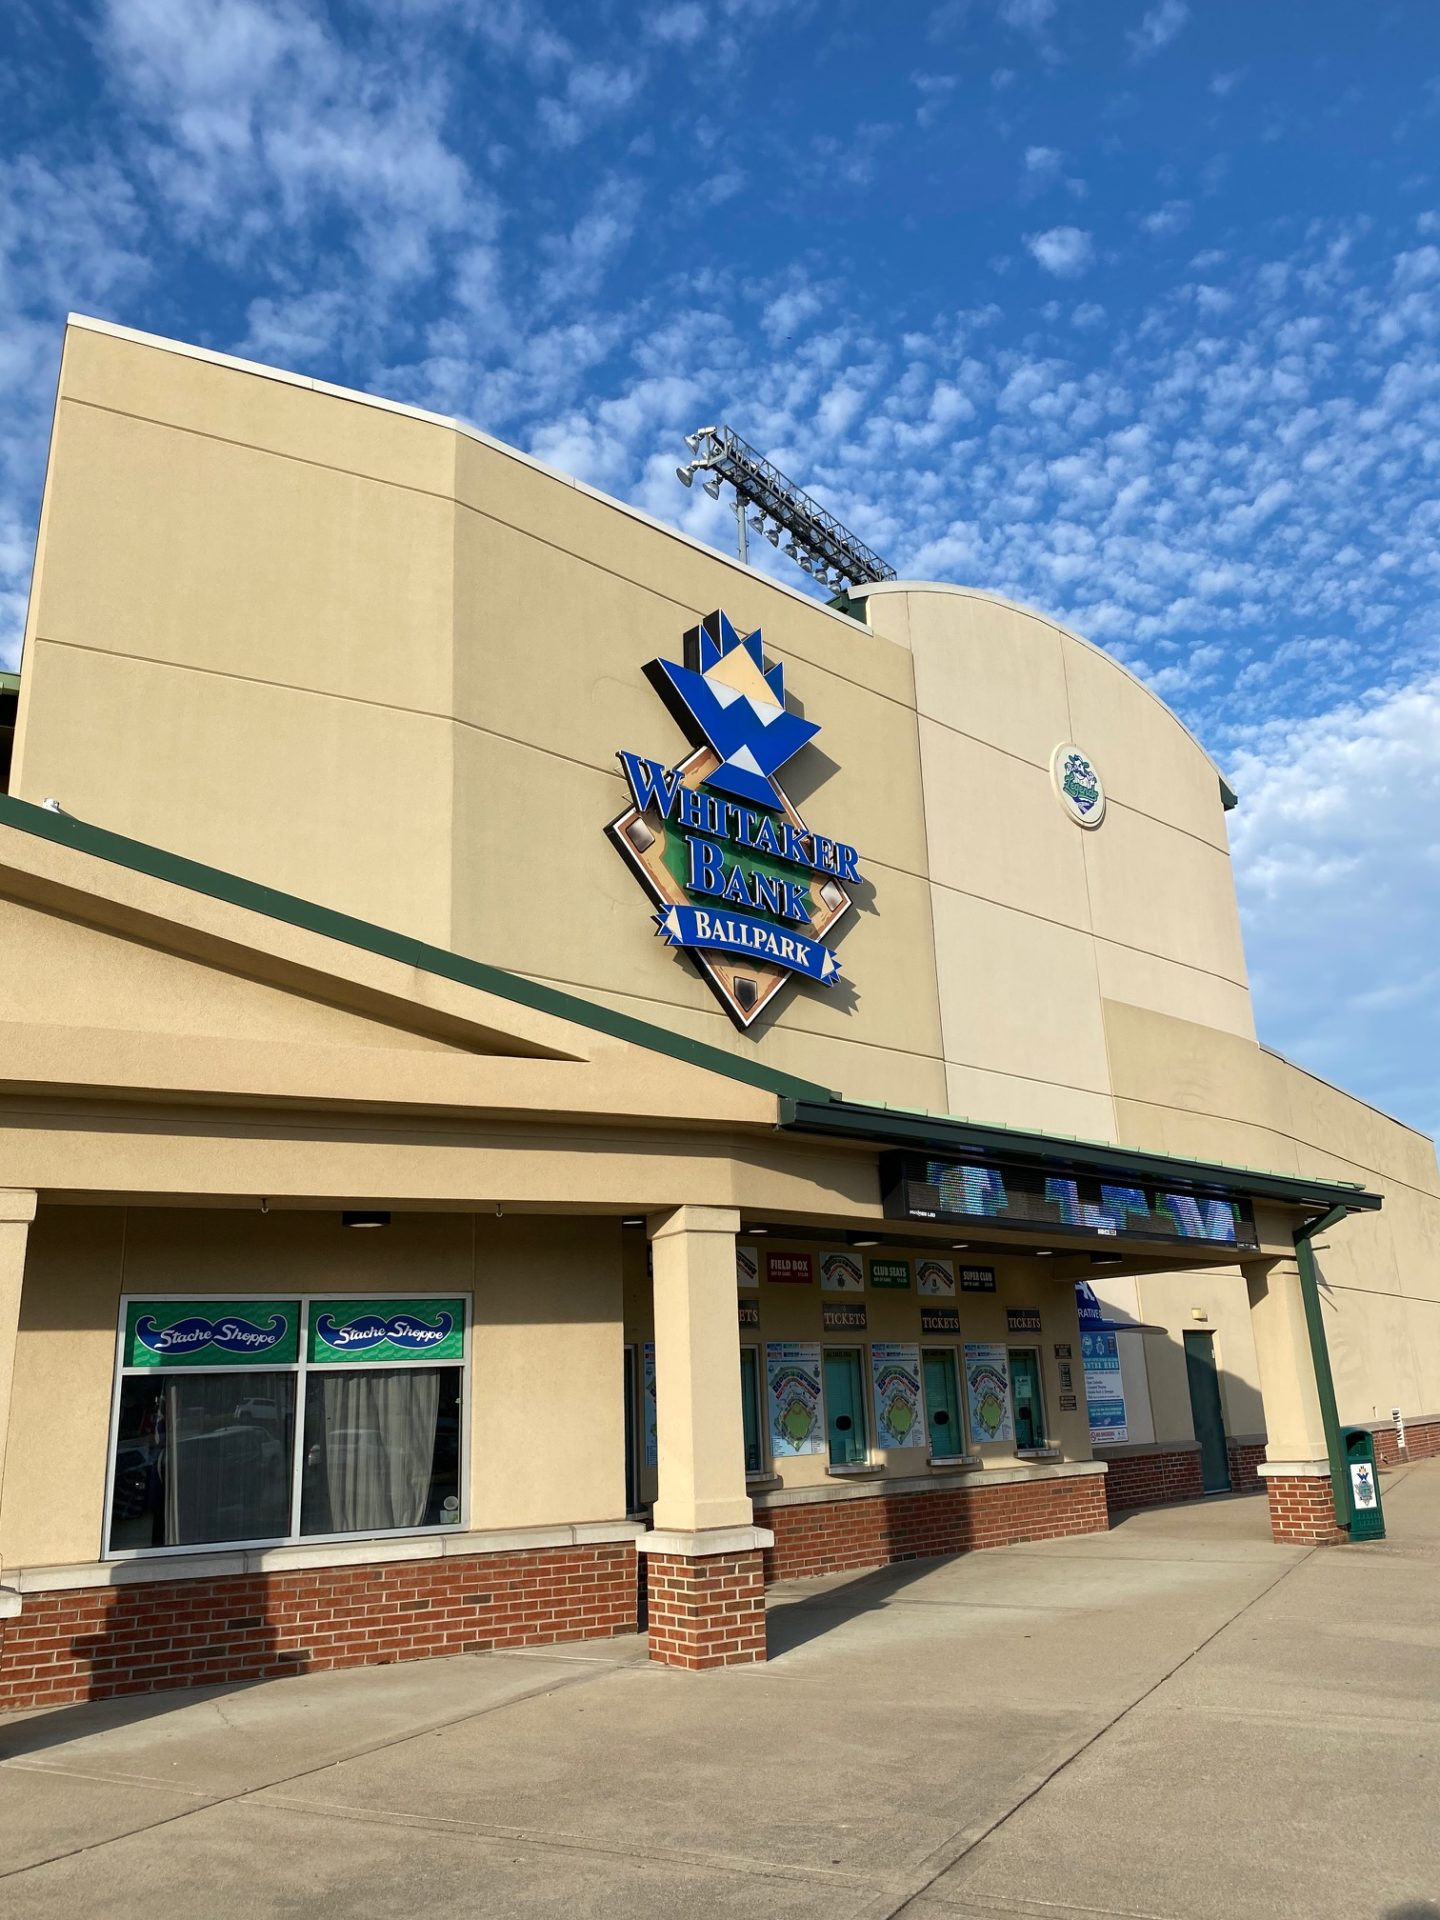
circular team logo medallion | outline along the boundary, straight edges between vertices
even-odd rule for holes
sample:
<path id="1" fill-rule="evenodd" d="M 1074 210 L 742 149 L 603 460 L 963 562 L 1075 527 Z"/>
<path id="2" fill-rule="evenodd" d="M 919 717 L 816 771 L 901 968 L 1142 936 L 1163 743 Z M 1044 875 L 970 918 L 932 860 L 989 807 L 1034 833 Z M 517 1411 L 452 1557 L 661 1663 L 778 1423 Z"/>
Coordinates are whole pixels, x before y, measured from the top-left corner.
<path id="1" fill-rule="evenodd" d="M 1100 777 L 1089 757 L 1072 743 L 1063 743 L 1055 749 L 1051 763 L 1052 779 L 1063 807 L 1079 825 L 1092 829 L 1100 824 L 1105 812 L 1105 793 Z"/>

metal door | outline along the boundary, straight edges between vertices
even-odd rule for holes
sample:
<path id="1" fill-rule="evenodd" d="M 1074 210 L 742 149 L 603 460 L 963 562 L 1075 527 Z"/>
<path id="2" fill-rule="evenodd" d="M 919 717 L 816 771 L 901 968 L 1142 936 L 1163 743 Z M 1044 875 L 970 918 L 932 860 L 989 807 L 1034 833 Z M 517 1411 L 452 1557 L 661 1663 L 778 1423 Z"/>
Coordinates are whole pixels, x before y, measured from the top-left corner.
<path id="1" fill-rule="evenodd" d="M 1186 1331 L 1183 1336 L 1195 1436 L 1200 1443 L 1203 1487 L 1206 1493 L 1226 1492 L 1231 1486 L 1227 1446 L 1212 1334 Z"/>

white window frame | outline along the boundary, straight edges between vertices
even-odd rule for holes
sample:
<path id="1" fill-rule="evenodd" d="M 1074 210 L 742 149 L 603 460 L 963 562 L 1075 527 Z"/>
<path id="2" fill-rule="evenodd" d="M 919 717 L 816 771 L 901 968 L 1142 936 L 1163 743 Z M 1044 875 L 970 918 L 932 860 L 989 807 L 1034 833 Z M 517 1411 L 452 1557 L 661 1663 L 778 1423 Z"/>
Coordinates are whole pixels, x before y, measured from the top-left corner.
<path id="1" fill-rule="evenodd" d="M 1056 1452 L 1055 1444 L 1050 1438 L 1050 1421 L 1043 1348 L 1038 1341 L 1034 1345 L 1018 1344 L 1006 1346 L 1008 1383 L 1012 1428 L 1015 1432 L 1014 1449 L 1017 1458 L 1050 1456 Z M 1034 1356 L 1036 1378 L 1039 1394 L 1041 1416 L 1044 1432 L 1038 1443 L 1028 1447 L 1020 1447 L 1018 1437 L 1018 1421 L 1015 1402 L 1013 1369 L 1009 1364 L 1011 1355 L 1024 1352 Z"/>
<path id="2" fill-rule="evenodd" d="M 306 1292 L 292 1289 L 261 1294 L 230 1290 L 208 1296 L 202 1291 L 125 1293 L 119 1299 L 99 1557 L 102 1563 L 220 1553 L 455 1534 L 469 1529 L 473 1294 L 465 1290 L 437 1293 L 374 1292 L 373 1298 L 397 1301 L 451 1298 L 464 1301 L 465 1319 L 462 1360 L 433 1363 L 444 1368 L 460 1367 L 461 1383 L 458 1477 L 459 1509 L 457 1523 L 367 1532 L 300 1533 L 298 1526 L 305 1446 L 306 1382 L 312 1367 L 308 1357 L 311 1311 L 329 1303 L 363 1301 L 367 1294 L 349 1291 Z M 290 1502 L 294 1531 L 273 1538 L 110 1550 L 122 1387 L 126 1379 L 163 1375 L 165 1367 L 125 1367 L 125 1332 L 131 1303 L 201 1303 L 208 1298 L 249 1305 L 299 1302 L 297 1361 L 293 1364 L 175 1368 L 168 1371 L 196 1376 L 248 1372 L 288 1375 L 296 1381 Z M 312 1370 L 326 1375 L 347 1369 L 328 1363 Z M 416 1371 L 425 1368 L 423 1357 L 410 1364 Z"/>
<path id="3" fill-rule="evenodd" d="M 835 1476 L 856 1475 L 874 1470 L 877 1464 L 874 1459 L 877 1448 L 874 1437 L 874 1423 L 870 1377 L 873 1366 L 870 1341 L 846 1341 L 842 1339 L 828 1343 L 821 1339 L 821 1403 L 825 1434 L 825 1457 L 827 1474 Z M 825 1361 L 827 1353 L 853 1352 L 859 1355 L 861 1411 L 864 1424 L 863 1433 L 864 1451 L 862 1460 L 837 1465 L 830 1459 L 828 1406 L 825 1391 Z"/>
<path id="4" fill-rule="evenodd" d="M 964 1373 L 961 1361 L 961 1343 L 932 1337 L 927 1339 L 922 1335 L 920 1343 L 922 1399 L 925 1409 L 928 1457 L 933 1464 L 950 1465 L 973 1457 L 968 1428 Z M 931 1411 L 924 1390 L 924 1358 L 927 1352 L 947 1353 L 954 1371 L 958 1428 L 956 1435 L 957 1446 L 953 1452 L 938 1455 L 934 1450 L 931 1429 Z"/>
<path id="5" fill-rule="evenodd" d="M 763 1342 L 740 1341 L 741 1367 L 746 1353 L 753 1354 L 757 1395 L 756 1408 L 759 1437 L 760 1464 L 754 1471 L 746 1470 L 747 1481 L 768 1480 L 774 1475 L 773 1458 L 771 1453 L 766 1391 L 767 1375 L 764 1360 Z M 742 1382 L 742 1446 L 743 1442 L 743 1386 Z"/>

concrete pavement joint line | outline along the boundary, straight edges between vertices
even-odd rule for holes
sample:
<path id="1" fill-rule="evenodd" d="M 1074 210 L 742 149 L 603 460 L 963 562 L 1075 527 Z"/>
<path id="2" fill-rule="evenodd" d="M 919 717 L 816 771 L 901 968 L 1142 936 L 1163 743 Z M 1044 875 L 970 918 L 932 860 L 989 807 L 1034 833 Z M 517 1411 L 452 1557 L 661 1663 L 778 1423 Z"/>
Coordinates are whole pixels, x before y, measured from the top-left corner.
<path id="1" fill-rule="evenodd" d="M 673 1865 L 677 1864 L 785 1881 L 810 1881 L 861 1891 L 872 1889 L 883 1875 L 766 1859 L 761 1857 L 627 1844 L 613 1844 L 600 1840 L 437 1815 L 419 1814 L 340 1803 L 310 1802 L 275 1793 L 261 1805 L 311 1817 L 469 1835 L 562 1852 Z"/>
<path id="2" fill-rule="evenodd" d="M 468 1710 L 385 1739 L 368 1742 L 286 1776 L 217 1796 L 199 1806 L 185 1808 L 122 1834 L 79 1845 L 19 1868 L 0 1870 L 1 1882 L 101 1849 L 141 1833 L 150 1833 L 216 1807 L 239 1803 L 265 1791 L 319 1774 L 333 1767 L 425 1737 L 545 1695 L 589 1684 L 615 1669 L 602 1667 L 532 1687 L 508 1698 L 477 1709 Z"/>
<path id="3" fill-rule="evenodd" d="M 20 1758 L 2 1763 L 5 1770 L 28 1772 L 55 1778 L 85 1780 L 103 1784 L 130 1787 L 137 1785 L 148 1786 L 206 1803 L 213 1797 L 203 1788 L 190 1787 L 174 1780 L 144 1773 L 115 1774 L 76 1766 L 49 1765 Z"/>
<path id="4" fill-rule="evenodd" d="M 930 1872 L 896 1903 L 881 1907 L 873 1903 L 853 1920 L 895 1920 L 947 1872 L 999 1830 L 1050 1783 L 1163 1686 L 1320 1549 L 1311 1548 L 1300 1561 L 1293 1562 L 1158 1679 L 1055 1762 L 1043 1763 L 1022 1780 L 1021 1791 L 1010 1807 L 998 1817 L 965 1830 L 933 1851 L 919 1869 L 924 1872 L 930 1861 L 938 1862 Z M 1152 1920 L 1176 1920 L 1172 1917 L 1154 1916 Z"/>
<path id="5" fill-rule="evenodd" d="M 1085 1920 L 1086 1916 L 1098 1920 L 1175 1920 L 1175 1916 L 1144 1910 L 1022 1900 L 1020 1904 L 997 1906 L 991 1900 L 980 1906 L 971 1901 L 951 1899 L 945 1892 L 935 1891 L 916 1897 L 929 1903 L 938 1902 L 955 1914 L 976 1916 L 978 1920 Z"/>

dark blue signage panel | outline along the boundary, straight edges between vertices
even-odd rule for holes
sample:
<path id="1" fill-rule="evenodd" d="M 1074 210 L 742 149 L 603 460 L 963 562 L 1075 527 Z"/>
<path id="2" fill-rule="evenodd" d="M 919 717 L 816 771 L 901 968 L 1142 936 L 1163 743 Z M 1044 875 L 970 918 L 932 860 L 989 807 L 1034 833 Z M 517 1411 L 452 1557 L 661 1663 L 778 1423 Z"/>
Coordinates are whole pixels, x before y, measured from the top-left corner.
<path id="1" fill-rule="evenodd" d="M 1037 1168 L 935 1158 L 899 1153 L 881 1158 L 885 1216 L 973 1226 L 979 1222 L 1027 1230 L 1048 1228 L 1118 1240 L 1179 1241 L 1251 1251 L 1258 1243 L 1250 1205 L 1224 1196 L 1138 1183 L 1122 1173 L 1113 1177 L 1059 1175 Z"/>

